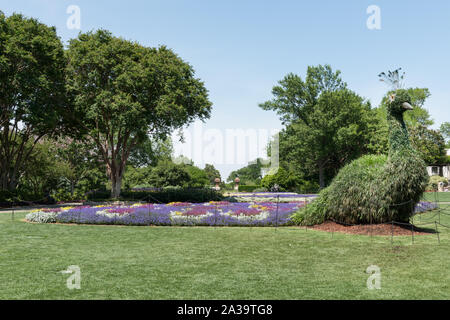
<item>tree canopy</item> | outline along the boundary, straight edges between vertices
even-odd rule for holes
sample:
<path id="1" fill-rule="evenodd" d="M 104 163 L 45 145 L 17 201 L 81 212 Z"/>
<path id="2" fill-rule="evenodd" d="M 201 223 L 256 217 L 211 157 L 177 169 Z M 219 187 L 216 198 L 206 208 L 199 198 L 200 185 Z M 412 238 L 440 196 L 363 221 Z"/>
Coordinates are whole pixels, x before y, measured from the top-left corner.
<path id="1" fill-rule="evenodd" d="M 313 67 L 308 67 L 305 82 L 298 76 L 290 73 L 271 90 L 275 98 L 260 105 L 263 109 L 276 111 L 287 126 L 280 134 L 280 160 L 294 170 L 306 172 L 310 174 L 318 174 L 320 187 L 325 187 L 326 169 L 335 169 L 364 153 L 367 148 L 367 137 L 370 129 L 369 124 L 373 117 L 369 103 L 355 93 L 349 90 L 346 84 L 340 77 L 340 71 L 334 72 L 329 65 Z"/>
<path id="2" fill-rule="evenodd" d="M 450 148 L 450 122 L 443 122 L 440 127 L 440 131 L 444 138 L 446 142 L 446 147 L 449 148 Z"/>
<path id="3" fill-rule="evenodd" d="M 0 190 L 15 190 L 19 180 L 24 171 L 25 162 L 30 156 L 37 143 L 45 136 L 53 133 L 61 123 L 65 97 L 64 82 L 64 73 L 65 63 L 63 47 L 54 27 L 49 27 L 32 18 L 27 18 L 19 14 L 13 14 L 7 18 L 0 10 L 0 174 Z"/>
<path id="4" fill-rule="evenodd" d="M 202 82 L 194 76 L 193 68 L 176 55 L 173 51 L 163 46 L 158 48 L 147 48 L 136 43 L 115 37 L 108 31 L 98 30 L 99 31 L 80 34 L 77 38 L 70 41 L 67 53 L 68 64 L 66 74 L 67 88 L 72 104 L 72 119 L 78 124 L 79 134 L 85 134 L 94 140 L 107 167 L 107 173 L 112 183 L 112 198 L 120 195 L 121 183 L 127 160 L 133 149 L 147 139 L 147 134 L 156 137 L 164 137 L 173 130 L 190 123 L 196 119 L 205 119 L 209 117 L 211 106 L 206 90 Z"/>
<path id="5" fill-rule="evenodd" d="M 246 185 L 247 184 L 252 185 L 256 185 L 260 183 L 262 176 L 261 169 L 263 165 L 262 159 L 259 158 L 254 161 L 250 163 L 246 166 L 237 170 L 231 172 L 228 177 L 226 181 L 234 181 L 235 178 L 239 178 L 242 185 Z"/>

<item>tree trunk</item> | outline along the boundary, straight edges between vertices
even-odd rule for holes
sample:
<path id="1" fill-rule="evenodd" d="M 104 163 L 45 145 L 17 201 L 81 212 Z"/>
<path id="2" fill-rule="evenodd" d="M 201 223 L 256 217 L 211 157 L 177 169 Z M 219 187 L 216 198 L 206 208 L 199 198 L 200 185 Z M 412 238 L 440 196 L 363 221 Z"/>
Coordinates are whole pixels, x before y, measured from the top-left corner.
<path id="1" fill-rule="evenodd" d="M 10 174 L 8 187 L 9 191 L 13 191 L 16 190 L 18 184 L 17 177 L 15 170 L 13 170 Z"/>
<path id="2" fill-rule="evenodd" d="M 111 197 L 114 198 L 119 198 L 121 190 L 122 180 L 122 176 L 118 174 L 115 173 L 111 175 L 112 188 L 111 189 Z"/>
<path id="3" fill-rule="evenodd" d="M 320 189 L 326 188 L 325 187 L 325 183 L 324 172 L 324 168 L 323 166 L 319 166 L 319 181 Z"/>
<path id="4" fill-rule="evenodd" d="M 11 191 L 11 192 L 16 190 L 18 184 L 18 180 L 16 174 L 12 170 L 8 171 L 8 168 L 4 169 L 2 167 L 1 171 L 2 171 L 0 175 L 0 190 Z"/>

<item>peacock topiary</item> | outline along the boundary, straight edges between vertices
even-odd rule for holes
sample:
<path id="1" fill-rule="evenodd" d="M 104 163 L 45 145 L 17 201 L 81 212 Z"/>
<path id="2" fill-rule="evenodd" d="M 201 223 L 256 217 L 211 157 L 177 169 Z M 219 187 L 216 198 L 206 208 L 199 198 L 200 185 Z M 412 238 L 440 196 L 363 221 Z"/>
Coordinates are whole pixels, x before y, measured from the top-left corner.
<path id="1" fill-rule="evenodd" d="M 292 217 L 295 223 L 306 225 L 322 223 L 326 220 L 333 219 L 340 222 L 355 224 L 382 223 L 391 221 L 408 222 L 414 207 L 420 199 L 427 185 L 429 179 L 424 161 L 410 144 L 408 133 L 402 114 L 407 110 L 411 110 L 411 99 L 406 90 L 399 89 L 394 93 L 390 95 L 387 113 L 387 118 L 389 125 L 389 155 L 367 155 L 355 160 L 341 169 L 330 185 L 321 191 L 317 199 L 305 209 L 299 211 Z"/>

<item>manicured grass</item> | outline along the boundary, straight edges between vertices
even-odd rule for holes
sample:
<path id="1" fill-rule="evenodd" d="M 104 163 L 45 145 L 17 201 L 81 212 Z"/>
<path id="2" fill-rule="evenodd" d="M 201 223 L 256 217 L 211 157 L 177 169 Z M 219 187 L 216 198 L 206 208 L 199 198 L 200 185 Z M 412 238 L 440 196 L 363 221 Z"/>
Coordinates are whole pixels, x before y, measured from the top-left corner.
<path id="1" fill-rule="evenodd" d="M 358 236 L 301 229 L 292 227 L 267 228 L 225 227 L 146 227 L 34 224 L 23 222 L 24 213 L 16 214 L 13 222 L 9 213 L 0 213 L 0 299 L 7 299 L 450 299 L 450 293 L 450 230 L 440 227 L 440 246 L 435 235 L 415 236 L 413 245 L 410 237 L 394 237 L 394 246 L 390 242 L 390 237 Z M 60 273 L 70 265 L 78 265 L 81 269 L 81 290 L 68 290 L 65 284 L 69 275 Z M 367 290 L 366 283 L 369 275 L 364 272 L 370 264 L 381 267 L 381 290 Z M 434 228 L 434 212 L 423 214 L 418 222 L 433 221 L 430 227 Z M 441 214 L 441 224 L 450 225 L 450 216 Z"/>
<path id="2" fill-rule="evenodd" d="M 424 200 L 429 201 L 436 202 L 434 201 L 441 202 L 450 202 L 450 192 L 435 192 L 437 193 L 431 192 L 426 192 L 424 195 Z"/>

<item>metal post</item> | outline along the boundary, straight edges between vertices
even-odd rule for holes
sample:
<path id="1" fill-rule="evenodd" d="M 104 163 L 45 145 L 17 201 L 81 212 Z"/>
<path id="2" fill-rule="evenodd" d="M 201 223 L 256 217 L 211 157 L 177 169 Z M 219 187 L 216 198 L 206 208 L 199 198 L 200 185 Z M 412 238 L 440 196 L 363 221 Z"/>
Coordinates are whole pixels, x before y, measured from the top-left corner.
<path id="1" fill-rule="evenodd" d="M 437 227 L 437 223 L 435 220 L 435 229 L 437 236 L 438 240 L 438 244 L 440 244 L 440 240 L 439 233 Z"/>
<path id="2" fill-rule="evenodd" d="M 217 222 L 217 203 L 215 206 L 214 219 L 214 224 L 216 230 Z"/>
<path id="3" fill-rule="evenodd" d="M 394 228 L 394 224 L 392 220 L 391 223 L 391 245 L 393 245 L 393 240 Z"/>
<path id="4" fill-rule="evenodd" d="M 306 199 L 306 196 L 305 198 L 305 209 L 304 207 L 305 212 L 305 216 L 307 216 L 307 211 L 308 203 Z M 308 227 L 306 223 L 306 233 L 308 231 Z"/>
<path id="5" fill-rule="evenodd" d="M 277 200 L 276 215 L 276 231 L 278 227 L 278 212 L 279 208 L 278 210 L 279 206 L 279 195 L 277 195 Z"/>
<path id="6" fill-rule="evenodd" d="M 414 233 L 413 226 L 411 223 L 411 228 L 412 240 L 412 244 L 414 244 Z"/>

